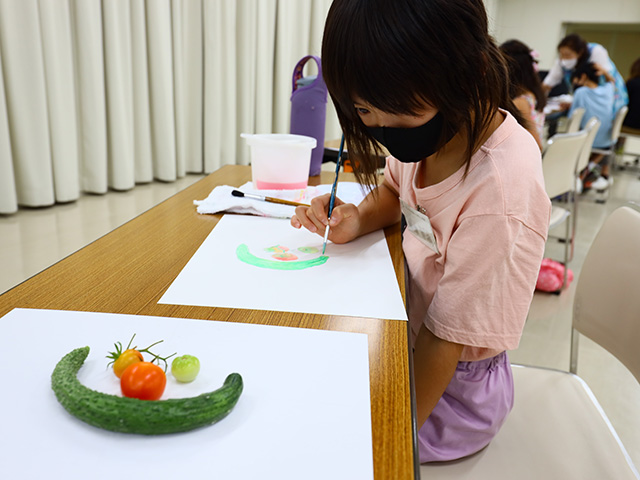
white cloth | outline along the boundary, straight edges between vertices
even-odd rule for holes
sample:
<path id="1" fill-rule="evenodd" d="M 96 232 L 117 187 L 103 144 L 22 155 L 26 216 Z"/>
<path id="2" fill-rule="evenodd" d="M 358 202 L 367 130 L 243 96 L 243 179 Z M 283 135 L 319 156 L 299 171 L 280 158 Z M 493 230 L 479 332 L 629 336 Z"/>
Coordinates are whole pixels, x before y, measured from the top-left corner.
<path id="1" fill-rule="evenodd" d="M 309 203 L 313 198 L 330 192 L 332 185 L 326 184 L 315 186 L 310 186 L 305 189 L 297 190 L 254 190 L 251 181 L 240 187 L 234 187 L 226 185 L 215 187 L 206 199 L 193 201 L 199 214 L 213 214 L 222 212 L 248 214 L 280 218 L 290 218 L 295 212 L 295 206 L 285 205 L 258 200 L 246 197 L 237 197 L 232 195 L 232 190 L 239 190 L 245 193 L 249 193 L 294 201 L 300 203 Z M 355 182 L 339 182 L 337 188 L 337 197 L 346 203 L 359 204 L 365 196 L 367 192 Z"/>

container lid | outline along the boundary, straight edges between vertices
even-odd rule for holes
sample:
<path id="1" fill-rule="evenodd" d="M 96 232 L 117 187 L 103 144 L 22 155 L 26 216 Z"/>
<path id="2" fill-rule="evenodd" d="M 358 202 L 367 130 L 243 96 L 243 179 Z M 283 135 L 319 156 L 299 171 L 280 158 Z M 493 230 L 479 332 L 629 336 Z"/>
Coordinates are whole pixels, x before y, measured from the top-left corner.
<path id="1" fill-rule="evenodd" d="M 246 139 L 249 145 L 257 145 L 261 144 L 266 145 L 277 145 L 298 146 L 302 146 L 310 148 L 315 148 L 317 144 L 317 140 L 313 137 L 294 134 L 253 134 L 241 133 L 241 137 Z"/>

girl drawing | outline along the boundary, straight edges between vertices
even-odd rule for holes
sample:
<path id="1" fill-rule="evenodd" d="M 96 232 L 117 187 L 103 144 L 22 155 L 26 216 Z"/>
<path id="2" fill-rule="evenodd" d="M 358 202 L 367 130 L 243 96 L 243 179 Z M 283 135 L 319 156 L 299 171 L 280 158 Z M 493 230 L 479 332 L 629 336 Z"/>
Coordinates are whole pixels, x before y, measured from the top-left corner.
<path id="1" fill-rule="evenodd" d="M 487 32 L 487 17 L 482 0 L 334 0 L 327 17 L 322 48 L 322 65 L 326 83 L 335 105 L 351 158 L 357 160 L 356 176 L 363 185 L 375 179 L 379 142 L 391 153 L 386 162 L 383 182 L 358 206 L 337 200 L 331 219 L 330 240 L 341 244 L 406 218 L 403 248 L 409 269 L 408 311 L 412 336 L 420 462 L 455 459 L 477 452 L 489 443 L 503 423 L 513 405 L 513 382 L 506 350 L 517 348 L 533 293 L 545 245 L 551 205 L 543 184 L 540 150 L 532 136 L 520 125 L 525 122 L 510 99 L 507 68 L 497 47 Z M 309 207 L 297 207 L 290 224 L 323 235 L 327 221 L 328 195 L 314 199 Z"/>

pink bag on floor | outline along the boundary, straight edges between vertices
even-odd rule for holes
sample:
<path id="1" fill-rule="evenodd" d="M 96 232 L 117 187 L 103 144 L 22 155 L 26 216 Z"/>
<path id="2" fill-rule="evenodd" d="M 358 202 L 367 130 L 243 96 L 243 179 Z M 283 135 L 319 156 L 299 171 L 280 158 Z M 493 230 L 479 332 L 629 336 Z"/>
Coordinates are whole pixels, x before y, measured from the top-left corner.
<path id="1" fill-rule="evenodd" d="M 536 285 L 536 290 L 544 292 L 556 292 L 560 290 L 562 286 L 565 266 L 554 260 L 548 258 L 544 258 L 541 263 L 540 271 Z M 567 282 L 566 286 L 568 287 L 573 279 L 573 273 L 571 269 L 568 269 L 567 274 Z"/>

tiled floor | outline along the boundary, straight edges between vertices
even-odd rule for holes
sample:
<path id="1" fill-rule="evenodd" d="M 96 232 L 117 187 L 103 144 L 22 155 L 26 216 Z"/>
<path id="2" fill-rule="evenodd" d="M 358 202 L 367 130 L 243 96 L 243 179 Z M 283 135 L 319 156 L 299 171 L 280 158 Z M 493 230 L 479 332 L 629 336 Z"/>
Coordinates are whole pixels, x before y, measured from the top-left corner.
<path id="1" fill-rule="evenodd" d="M 24 209 L 15 215 L 0 217 L 0 293 L 5 291 L 103 235 L 200 179 L 200 175 L 190 175 L 174 183 L 156 183 L 139 186 L 129 192 L 112 192 L 103 196 L 86 195 L 76 202 L 43 209 Z M 636 465 L 640 466 L 640 386 L 617 360 L 587 339 L 582 337 L 578 372 L 591 387 L 607 413 Z M 520 346 L 517 350 L 510 352 L 512 362 L 568 370 L 571 309 L 575 281 L 571 287 L 560 295 L 536 293 Z M 631 201 L 640 203 L 640 183 L 638 172 L 616 171 L 614 184 L 608 201 L 604 204 L 595 204 L 593 195 L 587 194 L 580 197 L 575 256 L 571 266 L 577 277 L 588 247 L 606 216 L 617 207 Z M 560 259 L 561 246 L 549 241 L 547 256 Z"/>
<path id="2" fill-rule="evenodd" d="M 17 214 L 4 216 L 0 215 L 0 294 L 81 248 L 142 213 L 202 178 L 202 175 L 188 175 L 172 183 L 155 182 L 137 186 L 133 190 L 121 192 L 112 191 L 105 195 L 83 195 L 78 201 L 46 208 L 36 208 L 20 209 Z"/>

